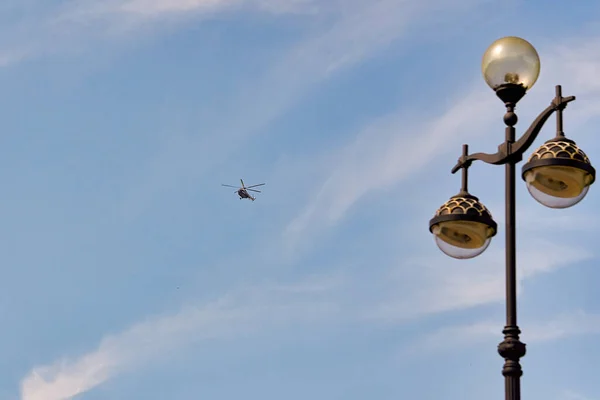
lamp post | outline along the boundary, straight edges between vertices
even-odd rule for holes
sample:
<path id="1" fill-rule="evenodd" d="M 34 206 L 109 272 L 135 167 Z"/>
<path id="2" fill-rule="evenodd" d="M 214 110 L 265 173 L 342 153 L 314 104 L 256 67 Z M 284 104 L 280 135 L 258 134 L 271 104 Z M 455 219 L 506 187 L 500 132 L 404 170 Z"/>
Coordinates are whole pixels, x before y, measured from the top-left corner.
<path id="1" fill-rule="evenodd" d="M 540 61 L 536 49 L 526 40 L 516 37 L 505 37 L 494 42 L 485 52 L 482 63 L 482 71 L 486 82 L 506 106 L 504 118 L 505 128 L 505 139 L 494 154 L 481 153 L 469 154 L 467 145 L 463 145 L 463 152 L 452 172 L 462 171 L 462 183 L 460 192 L 440 207 L 429 223 L 429 228 L 439 248 L 450 257 L 461 259 L 472 258 L 484 252 L 497 230 L 497 225 L 488 209 L 468 191 L 468 169 L 474 161 L 479 160 L 489 164 L 505 166 L 506 314 L 506 325 L 503 330 L 504 339 L 498 346 L 498 352 L 505 360 L 502 373 L 505 378 L 505 400 L 520 400 L 520 378 L 522 374 L 520 360 L 526 353 L 526 347 L 519 337 L 521 332 L 517 324 L 516 273 L 516 198 L 515 194 L 516 166 L 537 137 L 543 125 L 552 114 L 556 113 L 557 129 L 555 137 L 547 141 L 533 153 L 522 169 L 522 176 L 531 195 L 540 203 L 551 208 L 565 208 L 575 205 L 584 198 L 595 179 L 595 171 L 585 153 L 571 140 L 565 137 L 562 124 L 563 111 L 568 103 L 575 100 L 574 96 L 562 97 L 561 86 L 556 86 L 556 94 L 550 105 L 536 118 L 527 130 L 519 139 L 515 138 L 515 126 L 518 120 L 514 111 L 517 103 L 536 82 L 540 71 Z"/>

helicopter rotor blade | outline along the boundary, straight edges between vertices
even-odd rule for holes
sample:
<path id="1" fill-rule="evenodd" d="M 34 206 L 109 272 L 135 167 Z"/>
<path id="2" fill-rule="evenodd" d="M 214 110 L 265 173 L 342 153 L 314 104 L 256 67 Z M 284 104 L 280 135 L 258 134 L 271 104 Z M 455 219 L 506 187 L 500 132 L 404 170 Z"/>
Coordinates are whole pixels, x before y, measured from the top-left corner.
<path id="1" fill-rule="evenodd" d="M 261 186 L 265 185 L 265 183 L 261 183 L 261 184 L 252 185 L 245 188 L 252 188 L 254 187 Z"/>
<path id="2" fill-rule="evenodd" d="M 229 187 L 237 188 L 237 186 L 228 185 L 222 184 L 222 186 Z"/>
<path id="3" fill-rule="evenodd" d="M 245 188 L 244 183 L 242 179 L 240 179 L 242 187 L 243 188 Z"/>
<path id="4" fill-rule="evenodd" d="M 246 188 L 246 190 L 254 192 L 261 193 L 261 191 L 253 189 Z"/>

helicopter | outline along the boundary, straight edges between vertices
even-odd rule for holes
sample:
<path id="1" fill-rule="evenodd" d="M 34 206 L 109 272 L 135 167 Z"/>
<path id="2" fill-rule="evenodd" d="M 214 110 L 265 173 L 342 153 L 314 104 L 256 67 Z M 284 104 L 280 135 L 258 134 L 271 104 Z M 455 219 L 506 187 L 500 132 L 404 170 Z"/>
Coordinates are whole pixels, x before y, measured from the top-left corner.
<path id="1" fill-rule="evenodd" d="M 233 192 L 238 194 L 240 200 L 244 198 L 249 199 L 253 201 L 255 200 L 255 197 L 254 197 L 247 192 L 250 191 L 261 193 L 261 191 L 252 188 L 264 185 L 266 184 L 264 183 L 253 185 L 246 187 L 242 179 L 240 179 L 241 183 L 241 187 L 239 189 L 235 186 L 222 184 L 222 186 L 228 187 L 232 187 L 237 189 L 237 190 Z"/>

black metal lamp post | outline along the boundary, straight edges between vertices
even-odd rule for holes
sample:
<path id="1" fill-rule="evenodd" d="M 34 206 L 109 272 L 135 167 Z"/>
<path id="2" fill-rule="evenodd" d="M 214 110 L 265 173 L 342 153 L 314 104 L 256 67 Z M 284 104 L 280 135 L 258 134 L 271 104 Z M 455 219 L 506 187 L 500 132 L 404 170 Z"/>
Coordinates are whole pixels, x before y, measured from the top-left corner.
<path id="1" fill-rule="evenodd" d="M 479 153 L 468 155 L 468 146 L 463 144 L 463 153 L 451 173 L 462 169 L 462 186 L 460 192 L 439 208 L 429 223 L 429 229 L 434 235 L 436 243 L 444 253 L 454 258 L 463 259 L 472 258 L 484 252 L 498 229 L 488 209 L 468 192 L 468 169 L 474 160 L 479 160 L 489 164 L 505 166 L 506 258 L 506 325 L 503 330 L 504 340 L 498 345 L 498 352 L 505 360 L 502 373 L 505 378 L 505 400 L 520 400 L 520 378 L 522 374 L 520 360 L 526 353 L 526 345 L 519 340 L 520 329 L 517 324 L 516 288 L 516 201 L 515 196 L 516 164 L 522 160 L 524 154 L 533 143 L 547 119 L 556 112 L 557 128 L 556 137 L 547 141 L 533 153 L 522 169 L 522 175 L 532 196 L 540 203 L 551 208 L 565 208 L 575 205 L 584 198 L 595 179 L 595 171 L 585 153 L 571 140 L 563 136 L 562 113 L 568 103 L 575 100 L 574 96 L 562 97 L 561 87 L 556 85 L 556 94 L 550 105 L 538 116 L 527 130 L 519 139 L 515 139 L 515 126 L 518 120 L 514 112 L 516 104 L 536 82 L 540 69 L 540 61 L 536 50 L 529 42 L 517 37 L 506 37 L 495 41 L 483 55 L 482 69 L 485 80 L 506 106 L 505 123 L 505 139 L 495 154 Z"/>

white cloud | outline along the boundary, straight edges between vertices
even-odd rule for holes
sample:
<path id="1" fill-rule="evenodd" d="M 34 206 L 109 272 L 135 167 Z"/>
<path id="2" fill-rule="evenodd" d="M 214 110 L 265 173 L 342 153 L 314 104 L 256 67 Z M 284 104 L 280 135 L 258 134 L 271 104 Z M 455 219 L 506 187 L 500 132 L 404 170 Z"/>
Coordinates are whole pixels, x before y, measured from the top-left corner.
<path id="1" fill-rule="evenodd" d="M 221 133 L 217 137 L 178 140 L 177 144 L 169 141 L 168 151 L 158 156 L 147 176 L 134 188 L 125 207 L 139 209 L 140 205 L 176 184 L 179 177 L 194 171 L 196 178 L 215 161 L 214 154 L 219 154 L 219 161 L 243 144 L 245 139 L 263 130 L 316 86 L 339 73 L 382 51 L 392 42 L 403 38 L 409 28 L 427 24 L 422 20 L 431 14 L 446 12 L 446 18 L 460 18 L 464 9 L 478 4 L 478 0 L 463 0 L 452 4 L 439 0 L 418 1 L 414 0 L 380 0 L 368 2 L 353 0 L 328 3 L 318 2 L 320 7 L 329 4 L 326 9 L 330 16 L 326 25 L 312 25 L 317 28 L 307 34 L 307 38 L 292 46 L 270 67 L 262 77 L 257 77 L 251 84 L 238 88 L 238 97 L 233 99 L 223 121 L 210 129 Z M 171 132 L 168 140 L 174 140 Z"/>
<path id="2" fill-rule="evenodd" d="M 463 10 L 478 3 L 478 0 L 464 0 L 450 4 L 440 0 L 417 1 L 413 0 L 380 0 L 367 2 L 354 0 L 334 2 L 328 9 L 332 15 L 330 22 L 309 33 L 307 38 L 291 48 L 273 65 L 262 79 L 258 79 L 241 98 L 239 125 L 228 127 L 227 131 L 247 132 L 254 131 L 266 125 L 291 106 L 309 90 L 333 75 L 359 63 L 380 52 L 393 42 L 404 38 L 407 31 L 411 27 L 428 25 L 425 19 L 431 13 L 446 12 L 446 18 L 460 17 Z"/>
<path id="3" fill-rule="evenodd" d="M 489 251 L 474 260 L 468 261 L 450 259 L 442 255 L 413 258 L 400 268 L 404 270 L 410 268 L 419 271 L 418 276 L 413 278 L 414 285 L 409 289 L 399 292 L 389 291 L 395 294 L 384 301 L 370 313 L 369 318 L 395 321 L 430 314 L 471 308 L 476 306 L 505 301 L 504 251 L 500 250 Z M 580 246 L 572 246 L 538 238 L 525 240 L 522 246 L 523 250 L 518 251 L 517 260 L 519 295 L 522 294 L 523 282 L 538 275 L 548 273 L 559 268 L 569 267 L 592 257 L 593 253 Z M 438 251 L 433 244 L 431 251 Z M 400 274 L 403 280 L 405 275 Z M 391 280 L 391 285 L 396 284 Z"/>
<path id="4" fill-rule="evenodd" d="M 37 0 L 32 0 L 13 4 L 11 8 L 0 8 L 0 17 L 7 15 L 6 21 L 0 29 L 0 35 L 11 40 L 0 40 L 0 65 L 4 66 L 16 63 L 28 58 L 65 51 L 87 51 L 96 47 L 99 41 L 107 39 L 116 39 L 120 41 L 133 35 L 141 33 L 147 35 L 175 22 L 211 16 L 215 14 L 248 7 L 275 14 L 290 13 L 314 13 L 323 7 L 316 8 L 314 0 L 298 0 L 294 1 L 274 0 L 92 0 L 48 2 Z"/>
<path id="5" fill-rule="evenodd" d="M 600 314 L 591 314 L 581 310 L 577 310 L 572 312 L 561 314 L 547 321 L 541 321 L 531 325 L 527 324 L 526 329 L 526 336 L 528 340 L 538 342 L 544 342 L 577 335 L 581 335 L 600 334 Z"/>
<path id="6" fill-rule="evenodd" d="M 173 315 L 155 317 L 135 325 L 121 333 L 107 336 L 103 339 L 97 349 L 72 360 L 61 360 L 53 364 L 34 368 L 21 382 L 21 400 L 63 400 L 88 391 L 117 375 L 128 371 L 147 362 L 151 362 L 195 341 L 243 335 L 257 331 L 300 322 L 308 323 L 316 321 L 330 320 L 338 311 L 336 305 L 319 296 L 330 287 L 333 281 L 327 281 L 325 287 L 316 287 L 314 280 L 296 286 L 266 287 L 244 290 L 223 297 L 216 302 L 199 307 L 188 307 Z"/>
<path id="7" fill-rule="evenodd" d="M 373 50 L 378 43 L 387 44 L 405 31 L 406 27 L 419 23 L 419 17 L 432 11 L 439 12 L 445 8 L 458 14 L 464 5 L 475 4 L 478 0 L 465 0 L 450 7 L 440 0 L 414 1 L 376 0 L 368 3 L 352 0 L 333 0 L 325 2 L 318 0 L 84 0 L 73 2 L 50 3 L 39 0 L 31 0 L 0 9 L 0 14 L 10 15 L 0 32 L 11 40 L 0 41 L 0 61 L 3 65 L 18 62 L 25 58 L 71 49 L 92 48 L 96 40 L 103 38 L 129 36 L 138 31 L 148 33 L 173 22 L 209 16 L 219 13 L 237 10 L 253 9 L 275 14 L 328 14 L 331 18 L 324 34 L 315 36 L 306 46 L 310 50 L 316 43 L 326 52 L 331 45 L 344 48 L 344 55 L 332 54 L 333 59 L 328 64 L 329 70 L 345 63 L 354 62 Z M 303 57 L 304 48 L 299 48 L 300 63 L 326 61 L 331 57 L 327 54 L 321 60 Z M 290 71 L 285 70 L 287 78 Z"/>
<path id="8" fill-rule="evenodd" d="M 115 4 L 114 11 L 118 11 L 128 13 L 140 14 L 145 16 L 160 15 L 171 13 L 180 13 L 194 11 L 207 11 L 232 5 L 240 2 L 235 0 L 171 0 L 167 1 L 161 0 L 122 0 Z"/>
<path id="9" fill-rule="evenodd" d="M 398 281 L 386 276 L 375 276 L 374 280 L 387 282 L 387 292 L 400 295 L 385 300 L 383 304 L 363 296 L 359 308 L 344 302 L 348 297 L 355 298 L 355 293 L 361 292 L 361 282 L 351 282 L 346 275 L 312 276 L 300 282 L 271 284 L 234 292 L 213 303 L 198 307 L 187 307 L 175 315 L 159 316 L 137 324 L 121 333 L 104 337 L 97 349 L 72 360 L 61 360 L 52 364 L 34 368 L 21 382 L 22 400 L 57 400 L 88 391 L 114 377 L 153 361 L 157 361 L 181 347 L 188 346 L 194 341 L 242 335 L 296 323 L 307 325 L 318 322 L 337 322 L 342 318 L 363 318 L 365 311 L 371 321 L 389 320 L 402 322 L 429 313 L 442 312 L 503 300 L 503 264 L 495 254 L 491 254 L 477 264 L 441 263 L 426 259 L 413 259 L 413 265 L 405 265 L 396 279 L 406 278 L 406 267 L 413 268 L 419 275 L 412 284 L 412 290 L 398 290 Z M 519 275 L 523 280 L 589 256 L 583 249 L 572 247 L 560 247 L 544 241 L 532 241 L 527 247 L 545 251 L 521 254 L 521 262 L 526 265 L 535 260 L 535 269 Z M 540 340 L 558 337 L 566 332 L 560 330 L 561 323 L 555 322 L 539 328 L 527 327 L 528 337 L 539 335 Z M 497 333 L 498 325 L 485 322 L 473 326 L 448 328 L 453 332 L 465 330 L 485 338 L 487 334 Z M 583 332 L 592 332 L 597 326 L 589 317 L 586 324 L 582 315 L 569 316 L 578 320 L 564 326 L 576 326 Z M 436 337 L 432 336 L 427 343 L 434 343 Z"/>
<path id="10" fill-rule="evenodd" d="M 303 14 L 313 14 L 320 10 L 326 10 L 330 7 L 321 7 L 317 0 L 193 0 L 111 0 L 107 1 L 95 0 L 87 0 L 68 5 L 57 11 L 51 20 L 57 23 L 71 23 L 75 22 L 82 23 L 93 21 L 103 21 L 107 29 L 112 31 L 111 25 L 117 26 L 140 27 L 142 23 L 153 22 L 157 23 L 177 17 L 190 18 L 243 9 L 245 7 L 276 14 L 298 13 Z M 121 28 L 117 31 L 125 32 Z"/>
<path id="11" fill-rule="evenodd" d="M 481 88 L 471 90 L 438 118 L 429 123 L 427 115 L 407 115 L 399 110 L 369 126 L 360 133 L 355 140 L 333 157 L 332 168 L 328 171 L 323 183 L 301 214 L 291 221 L 286 230 L 289 239 L 293 241 L 303 237 L 311 237 L 307 233 L 330 226 L 341 220 L 347 211 L 361 198 L 371 191 L 382 189 L 407 179 L 417 170 L 430 163 L 439 154 L 447 151 L 449 142 L 459 142 L 477 133 L 486 126 L 493 115 L 492 104 L 497 101 L 489 95 L 489 91 Z M 403 132 L 411 133 L 406 136 Z"/>
<path id="12" fill-rule="evenodd" d="M 227 8 L 240 7 L 247 5 L 252 6 L 265 11 L 276 13 L 313 13 L 320 9 L 325 8 L 320 5 L 318 0 L 207 0 L 119 0 L 112 3 L 112 11 L 137 14 L 147 17 L 154 16 L 164 16 L 170 14 L 181 14 L 192 11 L 197 12 L 210 11 Z"/>
<path id="13" fill-rule="evenodd" d="M 411 347 L 412 351 L 438 351 L 448 348 L 454 349 L 464 346 L 471 346 L 478 343 L 486 343 L 492 341 L 497 341 L 505 322 L 501 320 L 486 320 L 470 324 L 445 327 L 422 337 Z M 527 343 L 543 343 L 574 336 L 600 334 L 600 314 L 590 314 L 580 310 L 568 313 L 557 315 L 550 319 L 538 321 L 521 326 L 523 332 L 520 337 Z"/>

